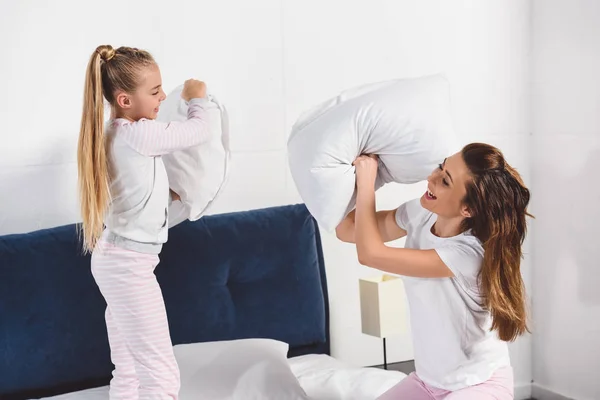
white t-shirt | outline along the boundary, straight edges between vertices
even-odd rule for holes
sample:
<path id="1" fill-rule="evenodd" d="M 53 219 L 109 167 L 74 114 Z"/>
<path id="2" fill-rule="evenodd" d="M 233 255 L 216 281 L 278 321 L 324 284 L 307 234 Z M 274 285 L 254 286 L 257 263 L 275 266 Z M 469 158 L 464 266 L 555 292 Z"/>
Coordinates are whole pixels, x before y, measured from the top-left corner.
<path id="1" fill-rule="evenodd" d="M 410 312 L 416 371 L 420 379 L 433 387 L 453 391 L 484 382 L 499 368 L 511 365 L 507 344 L 499 339 L 495 331 L 490 333 L 491 315 L 484 308 L 478 285 L 478 274 L 482 265 L 484 251 L 481 242 L 468 231 L 450 238 L 440 238 L 430 231 L 438 216 L 423 208 L 418 198 L 400 206 L 396 212 L 396 222 L 407 234 L 405 247 L 416 249 L 435 249 L 442 260 L 455 276 L 451 278 L 423 278 L 403 277 Z"/>

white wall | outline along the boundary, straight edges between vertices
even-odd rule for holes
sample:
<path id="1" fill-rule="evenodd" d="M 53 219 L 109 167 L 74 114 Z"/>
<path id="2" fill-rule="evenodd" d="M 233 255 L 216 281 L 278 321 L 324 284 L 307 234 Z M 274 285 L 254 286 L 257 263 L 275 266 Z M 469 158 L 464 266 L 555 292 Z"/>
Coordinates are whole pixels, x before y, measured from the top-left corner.
<path id="1" fill-rule="evenodd" d="M 205 80 L 229 107 L 232 120 L 233 169 L 230 183 L 213 212 L 247 209 L 301 201 L 287 170 L 285 139 L 299 112 L 343 89 L 370 81 L 445 72 L 451 82 L 456 129 L 462 142 L 483 141 L 498 145 L 529 183 L 529 40 L 530 16 L 529 1 L 517 0 L 460 1 L 426 0 L 372 0 L 368 1 L 320 0 L 191 1 L 162 3 L 156 0 L 129 1 L 125 10 L 113 0 L 91 8 L 74 0 L 49 3 L 32 0 L 26 3 L 4 2 L 0 16 L 0 47 L 3 51 L 0 67 L 0 118 L 4 122 L 0 152 L 0 233 L 21 232 L 78 221 L 75 168 L 76 148 L 85 67 L 88 57 L 98 44 L 131 45 L 151 50 L 161 66 L 166 91 L 192 76 Z M 376 273 L 357 264 L 353 247 L 338 242 L 332 235 L 324 234 L 330 293 L 333 355 L 358 366 L 382 363 L 380 340 L 361 335 L 357 278 Z M 531 342 L 528 336 L 511 345 L 517 386 L 531 382 Z M 424 183 L 405 187 L 387 187 L 381 190 L 378 201 L 381 207 L 391 208 L 424 192 Z M 412 348 L 408 334 L 388 341 L 389 361 L 412 359 Z M 531 264 L 526 256 L 523 273 L 529 286 Z M 120 10 L 116 16 L 108 11 Z"/>
<path id="2" fill-rule="evenodd" d="M 535 0 L 533 4 L 533 87 L 533 112 L 532 171 L 534 212 L 536 216 L 532 243 L 534 262 L 534 310 L 533 374 L 535 386 L 578 400 L 600 399 L 600 269 L 598 265 L 598 232 L 600 189 L 597 176 L 600 170 L 600 2 L 593 0 L 562 1 L 558 0 Z"/>

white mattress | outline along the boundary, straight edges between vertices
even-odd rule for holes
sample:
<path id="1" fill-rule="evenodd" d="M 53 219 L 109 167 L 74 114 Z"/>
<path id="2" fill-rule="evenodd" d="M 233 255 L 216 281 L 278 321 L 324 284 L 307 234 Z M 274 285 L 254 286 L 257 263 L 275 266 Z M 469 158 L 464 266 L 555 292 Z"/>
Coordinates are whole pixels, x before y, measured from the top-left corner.
<path id="1" fill-rule="evenodd" d="M 400 372 L 373 368 L 365 368 L 351 367 L 328 355 L 306 355 L 289 359 L 290 368 L 311 400 L 364 400 L 375 399 L 381 394 L 402 380 L 406 375 Z M 46 400 L 108 400 L 108 387 L 101 387 L 48 398 Z"/>

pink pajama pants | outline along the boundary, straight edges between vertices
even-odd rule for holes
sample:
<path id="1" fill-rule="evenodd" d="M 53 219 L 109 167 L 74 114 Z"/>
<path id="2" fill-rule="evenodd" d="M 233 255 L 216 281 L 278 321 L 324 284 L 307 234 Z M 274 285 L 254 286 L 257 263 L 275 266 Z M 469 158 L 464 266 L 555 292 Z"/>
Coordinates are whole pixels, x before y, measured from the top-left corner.
<path id="1" fill-rule="evenodd" d="M 445 390 L 434 388 L 426 384 L 414 373 L 411 374 L 396 385 L 380 396 L 377 400 L 514 400 L 514 393 L 513 372 L 511 367 L 505 367 L 500 369 L 487 381 L 483 383 L 453 392 Z"/>
<path id="2" fill-rule="evenodd" d="M 153 271 L 159 262 L 158 255 L 146 254 L 120 248 L 101 239 L 97 245 L 92 255 L 91 267 L 93 276 L 107 304 L 105 317 L 112 361 L 115 367 L 110 385 L 110 400 L 177 400 L 180 386 L 179 370 L 174 355 L 162 293 Z"/>

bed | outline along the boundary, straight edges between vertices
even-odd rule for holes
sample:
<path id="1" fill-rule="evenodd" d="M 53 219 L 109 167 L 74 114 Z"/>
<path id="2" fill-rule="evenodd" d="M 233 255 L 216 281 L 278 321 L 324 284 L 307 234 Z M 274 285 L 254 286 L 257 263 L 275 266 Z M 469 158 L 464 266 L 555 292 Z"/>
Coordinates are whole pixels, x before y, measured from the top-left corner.
<path id="1" fill-rule="evenodd" d="M 303 204 L 208 216 L 194 222 L 187 221 L 170 229 L 168 243 L 164 246 L 156 273 L 166 304 L 172 341 L 181 372 L 181 399 L 311 399 L 373 399 L 403 378 L 400 372 L 349 366 L 330 356 L 328 293 L 323 253 L 318 226 Z M 105 303 L 91 276 L 88 256 L 81 255 L 78 245 L 78 232 L 74 224 L 34 232 L 0 237 L 0 336 L 0 399 L 39 399 L 84 400 L 107 399 L 112 368 L 104 318 Z"/>

